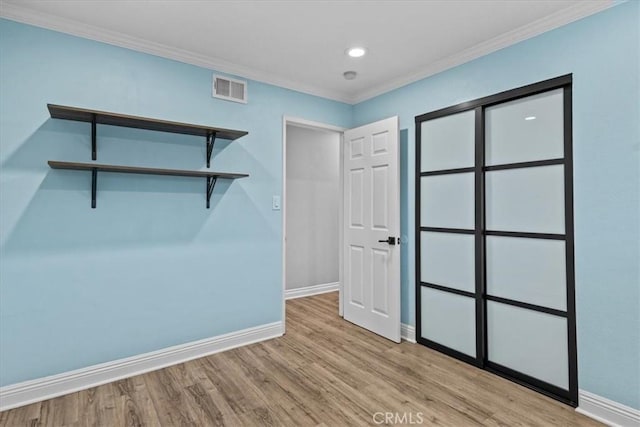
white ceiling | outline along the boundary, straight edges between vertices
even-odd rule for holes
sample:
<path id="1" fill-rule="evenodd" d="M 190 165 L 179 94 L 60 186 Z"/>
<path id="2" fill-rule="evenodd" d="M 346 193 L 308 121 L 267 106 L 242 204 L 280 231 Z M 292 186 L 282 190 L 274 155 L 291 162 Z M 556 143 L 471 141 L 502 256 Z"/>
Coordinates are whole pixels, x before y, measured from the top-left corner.
<path id="1" fill-rule="evenodd" d="M 0 6 L 0 15 L 7 18 L 111 43 L 330 98 L 355 103 L 443 70 L 609 7 L 612 0 L 542 0 L 354 1 L 156 1 L 4 0 Z M 364 58 L 354 59 L 345 56 L 345 49 L 353 45 L 365 46 L 369 52 Z M 358 71 L 358 78 L 348 82 L 341 74 L 348 70 Z"/>

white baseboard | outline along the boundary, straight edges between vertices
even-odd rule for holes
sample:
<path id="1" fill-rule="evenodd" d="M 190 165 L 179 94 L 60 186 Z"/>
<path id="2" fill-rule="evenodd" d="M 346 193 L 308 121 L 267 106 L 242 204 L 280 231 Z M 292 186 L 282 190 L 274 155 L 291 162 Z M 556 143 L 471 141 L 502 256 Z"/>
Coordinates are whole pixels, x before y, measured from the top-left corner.
<path id="1" fill-rule="evenodd" d="M 416 343 L 415 327 L 408 324 L 401 323 L 401 338 L 406 341 L 413 343 Z"/>
<path id="2" fill-rule="evenodd" d="M 337 291 L 339 290 L 339 282 L 329 283 L 316 285 L 293 289 L 285 290 L 285 298 L 286 300 L 304 297 L 320 294 Z"/>
<path id="3" fill-rule="evenodd" d="M 580 389 L 579 394 L 579 407 L 575 410 L 580 413 L 610 426 L 617 427 L 640 427 L 640 410 L 635 409 Z M 402 339 L 409 342 L 416 343 L 415 327 L 404 323 L 401 326 L 401 335 Z"/>
<path id="4" fill-rule="evenodd" d="M 610 426 L 631 427 L 636 427 L 640 426 L 640 410 L 635 409 L 619 403 L 580 389 L 579 394 L 579 405 L 576 411 L 580 413 Z"/>
<path id="5" fill-rule="evenodd" d="M 59 374 L 6 386 L 0 388 L 0 411 L 6 410 L 78 391 L 162 368 L 238 347 L 282 336 L 284 331 L 282 322 L 278 321 L 238 331 L 134 356 Z"/>

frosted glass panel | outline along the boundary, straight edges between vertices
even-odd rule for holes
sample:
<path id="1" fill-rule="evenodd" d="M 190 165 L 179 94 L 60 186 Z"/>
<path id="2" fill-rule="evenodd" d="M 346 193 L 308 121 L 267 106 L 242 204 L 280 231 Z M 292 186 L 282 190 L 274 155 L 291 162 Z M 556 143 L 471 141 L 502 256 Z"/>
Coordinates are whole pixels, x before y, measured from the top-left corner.
<path id="1" fill-rule="evenodd" d="M 488 360 L 567 390 L 568 386 L 568 361 L 567 322 L 565 318 L 499 303 L 488 301 L 487 308 Z"/>
<path id="2" fill-rule="evenodd" d="M 566 310 L 566 284 L 565 241 L 491 236 L 486 237 L 486 261 L 487 293 L 491 295 L 556 309 L 561 310 Z"/>
<path id="3" fill-rule="evenodd" d="M 473 167 L 475 162 L 475 111 L 469 111 L 423 122 L 421 126 L 421 171 L 429 171 L 469 167 Z"/>
<path id="4" fill-rule="evenodd" d="M 421 226 L 474 229 L 475 224 L 474 195 L 475 183 L 473 173 L 456 174 L 421 177 Z"/>
<path id="5" fill-rule="evenodd" d="M 422 337 L 473 357 L 476 357 L 475 326 L 475 299 L 468 297 L 440 291 L 434 289 L 422 287 L 421 302 L 421 331 Z"/>
<path id="6" fill-rule="evenodd" d="M 475 239 L 473 235 L 431 232 L 421 232 L 421 264 L 420 268 L 421 276 L 421 281 L 471 292 L 475 292 L 475 250 L 474 245 Z"/>
<path id="7" fill-rule="evenodd" d="M 490 165 L 560 158 L 564 157 L 563 138 L 563 97 L 562 88 L 552 91 L 497 105 L 485 109 L 485 164 Z"/>
<path id="8" fill-rule="evenodd" d="M 564 234 L 565 230 L 564 203 L 564 169 L 563 165 L 492 171 L 485 173 L 486 207 L 486 226 L 488 230 L 548 233 Z"/>

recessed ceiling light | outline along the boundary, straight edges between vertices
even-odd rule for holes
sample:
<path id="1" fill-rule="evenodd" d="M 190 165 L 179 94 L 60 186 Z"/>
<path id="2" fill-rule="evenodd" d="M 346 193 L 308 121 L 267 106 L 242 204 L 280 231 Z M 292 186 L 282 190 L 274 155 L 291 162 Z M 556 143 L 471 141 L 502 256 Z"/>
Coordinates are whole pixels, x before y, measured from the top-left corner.
<path id="1" fill-rule="evenodd" d="M 344 78 L 347 80 L 352 80 L 356 78 L 357 74 L 355 71 L 347 71 L 343 73 Z"/>
<path id="2" fill-rule="evenodd" d="M 358 58 L 364 56 L 366 53 L 366 49 L 362 47 L 351 47 L 353 48 L 349 48 L 346 52 L 350 57 L 354 58 Z"/>
<path id="3" fill-rule="evenodd" d="M 528 121 L 535 120 L 536 118 L 536 116 L 529 116 L 524 118 L 526 119 L 524 120 Z"/>

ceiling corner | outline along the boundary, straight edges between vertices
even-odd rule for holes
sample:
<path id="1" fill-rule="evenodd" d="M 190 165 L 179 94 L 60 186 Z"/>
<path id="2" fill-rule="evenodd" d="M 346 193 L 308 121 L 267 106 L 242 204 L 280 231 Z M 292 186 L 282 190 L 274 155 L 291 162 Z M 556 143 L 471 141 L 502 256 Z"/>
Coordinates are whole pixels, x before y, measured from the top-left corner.
<path id="1" fill-rule="evenodd" d="M 483 42 L 469 48 L 430 64 L 415 72 L 392 80 L 386 83 L 358 93 L 353 99 L 353 103 L 357 104 L 412 83 L 481 57 L 536 36 L 605 10 L 617 4 L 612 0 L 584 1 L 555 13 Z"/>

